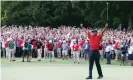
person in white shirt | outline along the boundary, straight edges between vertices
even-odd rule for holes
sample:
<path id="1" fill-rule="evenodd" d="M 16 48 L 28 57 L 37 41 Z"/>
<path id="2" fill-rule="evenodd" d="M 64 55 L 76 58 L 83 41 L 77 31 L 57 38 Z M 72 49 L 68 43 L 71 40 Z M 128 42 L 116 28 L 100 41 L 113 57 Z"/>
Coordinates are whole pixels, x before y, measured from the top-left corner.
<path id="1" fill-rule="evenodd" d="M 2 48 L 3 58 L 7 57 L 6 56 L 5 47 L 5 42 L 3 38 L 2 40 Z"/>
<path id="2" fill-rule="evenodd" d="M 131 66 L 133 66 L 133 45 L 132 43 L 128 49 L 128 59 L 131 63 Z"/>
<path id="3" fill-rule="evenodd" d="M 106 64 L 111 64 L 111 55 L 112 47 L 111 43 L 108 43 L 105 49 L 106 56 L 107 62 Z"/>

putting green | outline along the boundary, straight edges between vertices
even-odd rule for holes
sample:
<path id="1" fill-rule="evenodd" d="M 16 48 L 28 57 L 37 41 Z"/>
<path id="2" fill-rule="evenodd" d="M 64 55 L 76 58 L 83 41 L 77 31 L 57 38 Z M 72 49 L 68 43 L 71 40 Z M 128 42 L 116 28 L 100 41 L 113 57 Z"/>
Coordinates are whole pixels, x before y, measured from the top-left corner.
<path id="1" fill-rule="evenodd" d="M 39 62 L 35 59 L 32 60 L 32 62 L 21 62 L 21 60 L 19 57 L 16 62 L 10 62 L 9 60 L 5 59 L 1 59 L 1 76 L 2 80 L 85 80 L 85 79 L 88 75 L 88 63 L 81 60 L 81 63 L 79 64 L 73 64 L 72 60 L 70 59 L 66 61 L 64 61 L 60 59 L 56 59 L 56 61 L 50 63 L 49 60 L 44 60 L 40 62 Z M 102 61 L 102 68 L 104 76 L 105 77 L 101 80 L 133 80 L 133 67 L 127 66 L 122 66 L 116 65 L 120 63 L 119 62 L 115 63 L 115 61 L 112 62 L 114 63 L 111 63 L 115 65 L 105 65 L 105 61 Z M 93 73 L 93 80 L 96 80 L 97 76 L 98 78 L 97 70 L 94 64 Z"/>

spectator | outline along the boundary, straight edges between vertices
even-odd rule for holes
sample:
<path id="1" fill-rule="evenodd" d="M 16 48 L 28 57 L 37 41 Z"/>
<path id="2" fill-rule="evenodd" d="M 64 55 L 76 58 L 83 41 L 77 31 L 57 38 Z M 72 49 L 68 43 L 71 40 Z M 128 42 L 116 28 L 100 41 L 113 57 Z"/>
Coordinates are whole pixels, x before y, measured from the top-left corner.
<path id="1" fill-rule="evenodd" d="M 75 40 L 74 43 L 72 47 L 73 49 L 73 57 L 74 63 L 76 63 L 76 59 L 79 65 L 79 46 L 76 42 Z"/>
<path id="2" fill-rule="evenodd" d="M 122 52 L 121 56 L 122 58 L 120 66 L 121 65 L 123 64 L 125 67 L 126 57 L 127 50 L 125 45 L 124 44 L 121 48 L 121 54 Z"/>
<path id="3" fill-rule="evenodd" d="M 81 56 L 82 59 L 84 54 L 83 49 L 84 42 L 81 37 L 78 42 L 79 48 L 79 52 Z"/>
<path id="4" fill-rule="evenodd" d="M 63 60 L 66 59 L 67 61 L 68 51 L 68 45 L 64 39 L 62 46 L 62 50 Z"/>
<path id="5" fill-rule="evenodd" d="M 53 45 L 52 40 L 49 40 L 48 47 L 48 51 L 50 62 L 54 61 L 54 43 Z"/>
<path id="6" fill-rule="evenodd" d="M 90 45 L 88 41 L 86 39 L 84 46 L 84 57 L 85 61 L 89 60 L 90 47 Z"/>
<path id="7" fill-rule="evenodd" d="M 9 45 L 9 40 L 8 38 L 6 42 L 5 42 L 6 54 L 6 58 L 9 58 L 9 48 L 8 43 Z"/>
<path id="8" fill-rule="evenodd" d="M 106 56 L 107 62 L 106 64 L 111 64 L 111 55 L 112 47 L 110 43 L 108 43 L 105 49 Z"/>
<path id="9" fill-rule="evenodd" d="M 3 37 L 1 44 L 2 45 L 1 48 L 2 46 L 3 58 L 8 57 L 6 55 L 5 42 L 4 38 Z"/>
<path id="10" fill-rule="evenodd" d="M 35 57 L 36 51 L 36 40 L 34 36 L 33 37 L 32 41 L 31 39 L 31 43 L 33 46 L 32 53 L 33 57 Z"/>
<path id="11" fill-rule="evenodd" d="M 131 64 L 132 67 L 133 65 L 133 45 L 132 43 L 129 47 L 128 52 L 129 56 L 128 54 L 128 58 Z"/>
<path id="12" fill-rule="evenodd" d="M 37 49 L 37 55 L 38 61 L 41 61 L 42 49 L 42 43 L 40 39 L 38 39 L 36 43 Z"/>
<path id="13" fill-rule="evenodd" d="M 46 39 L 44 42 L 44 60 L 47 56 L 48 58 L 48 43 Z"/>
<path id="14" fill-rule="evenodd" d="M 59 59 L 61 56 L 61 40 L 58 40 L 56 47 L 57 45 L 57 53 Z"/>
<path id="15" fill-rule="evenodd" d="M 16 61 L 15 58 L 15 41 L 14 43 L 13 39 L 11 39 L 8 44 L 9 50 L 9 54 L 8 54 L 10 61 Z"/>
<path id="16" fill-rule="evenodd" d="M 23 56 L 22 54 L 23 59 L 22 62 L 24 62 L 24 57 L 27 56 L 27 62 L 30 62 L 32 53 L 31 52 L 32 46 L 30 42 L 30 40 L 26 39 L 28 40 L 25 40 L 24 44 L 23 42 Z"/>

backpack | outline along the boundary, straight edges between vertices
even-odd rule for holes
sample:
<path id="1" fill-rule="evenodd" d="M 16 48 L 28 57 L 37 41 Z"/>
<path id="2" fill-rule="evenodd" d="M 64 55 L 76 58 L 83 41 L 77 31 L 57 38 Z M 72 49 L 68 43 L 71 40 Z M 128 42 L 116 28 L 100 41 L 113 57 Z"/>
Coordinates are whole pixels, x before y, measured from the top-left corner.
<path id="1" fill-rule="evenodd" d="M 9 49 L 14 49 L 15 45 L 14 42 L 10 41 L 8 45 L 9 47 Z"/>

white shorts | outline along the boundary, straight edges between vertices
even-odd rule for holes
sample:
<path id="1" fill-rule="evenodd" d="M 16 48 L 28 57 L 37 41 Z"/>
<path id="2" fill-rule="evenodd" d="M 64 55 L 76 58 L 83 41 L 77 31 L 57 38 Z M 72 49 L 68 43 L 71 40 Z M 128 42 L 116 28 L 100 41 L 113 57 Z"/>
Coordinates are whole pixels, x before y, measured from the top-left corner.
<path id="1" fill-rule="evenodd" d="M 67 51 L 62 51 L 63 56 L 64 55 L 67 55 Z"/>

